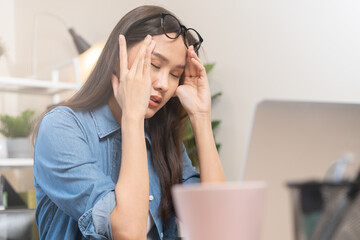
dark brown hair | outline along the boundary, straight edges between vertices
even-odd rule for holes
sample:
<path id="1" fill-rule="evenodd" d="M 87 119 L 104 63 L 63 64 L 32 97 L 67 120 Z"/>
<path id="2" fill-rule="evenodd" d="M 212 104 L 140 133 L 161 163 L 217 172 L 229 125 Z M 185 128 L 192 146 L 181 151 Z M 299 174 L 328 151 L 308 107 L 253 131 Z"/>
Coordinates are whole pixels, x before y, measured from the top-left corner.
<path id="1" fill-rule="evenodd" d="M 51 107 L 47 112 L 58 106 L 67 106 L 75 110 L 79 110 L 86 111 L 95 109 L 108 103 L 109 99 L 113 94 L 111 78 L 114 71 L 119 75 L 119 48 L 118 39 L 120 34 L 125 35 L 128 48 L 141 41 L 148 35 L 159 35 L 163 34 L 160 22 L 160 13 L 171 13 L 167 10 L 161 7 L 155 6 L 141 6 L 129 12 L 120 20 L 111 33 L 95 67 L 87 80 L 80 90 L 67 102 Z M 177 98 L 171 98 L 162 109 L 161 109 L 150 119 L 146 119 L 146 130 L 150 136 L 152 157 L 154 166 L 159 178 L 161 187 L 161 200 L 159 209 L 159 213 L 165 226 L 168 218 L 174 211 L 171 194 L 171 186 L 182 182 L 182 136 L 185 124 L 186 113 Z M 159 18 L 154 18 L 140 24 L 135 24 L 146 18 L 159 14 Z M 40 122 L 39 122 L 34 135 L 35 140 L 38 127 Z M 183 75 L 180 81 L 180 85 L 183 80 Z"/>

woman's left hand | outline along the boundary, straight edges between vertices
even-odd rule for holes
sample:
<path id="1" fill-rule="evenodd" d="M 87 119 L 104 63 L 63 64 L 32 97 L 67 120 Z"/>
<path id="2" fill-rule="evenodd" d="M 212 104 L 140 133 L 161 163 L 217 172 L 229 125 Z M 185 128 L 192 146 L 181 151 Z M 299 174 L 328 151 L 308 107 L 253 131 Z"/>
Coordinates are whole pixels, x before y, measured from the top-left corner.
<path id="1" fill-rule="evenodd" d="M 192 45 L 187 51 L 187 57 L 186 62 L 184 83 L 177 88 L 176 93 L 181 103 L 187 112 L 190 118 L 192 117 L 201 116 L 210 117 L 211 111 L 211 95 L 207 76 L 205 68 L 193 49 Z"/>

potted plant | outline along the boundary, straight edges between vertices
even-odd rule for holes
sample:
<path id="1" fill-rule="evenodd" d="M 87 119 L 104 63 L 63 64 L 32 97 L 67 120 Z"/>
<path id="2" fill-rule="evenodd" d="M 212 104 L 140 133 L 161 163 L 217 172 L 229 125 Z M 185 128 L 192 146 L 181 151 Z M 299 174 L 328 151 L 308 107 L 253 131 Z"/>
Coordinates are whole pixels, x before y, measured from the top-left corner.
<path id="1" fill-rule="evenodd" d="M 32 149 L 31 142 L 29 136 L 32 131 L 34 123 L 34 117 L 35 111 L 31 110 L 27 110 L 23 112 L 22 111 L 21 115 L 15 117 L 4 114 L 5 115 L 0 115 L 0 133 L 6 137 L 7 141 L 8 157 L 11 158 L 32 158 Z"/>

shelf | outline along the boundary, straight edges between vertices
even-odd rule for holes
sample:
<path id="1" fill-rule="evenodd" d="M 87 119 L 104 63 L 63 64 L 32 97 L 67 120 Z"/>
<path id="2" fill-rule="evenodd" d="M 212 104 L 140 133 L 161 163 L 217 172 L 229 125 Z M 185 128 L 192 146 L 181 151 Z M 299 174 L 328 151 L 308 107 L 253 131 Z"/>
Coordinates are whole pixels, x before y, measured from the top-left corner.
<path id="1" fill-rule="evenodd" d="M 33 165 L 33 159 L 31 158 L 0 158 L 0 168 L 4 168 L 21 167 L 32 167 Z"/>
<path id="2" fill-rule="evenodd" d="M 10 92 L 23 93 L 32 94 L 53 95 L 64 91 L 73 90 L 78 90 L 82 85 L 77 82 L 72 83 L 68 82 L 64 82 L 45 80 L 40 80 L 28 78 L 3 77 L 2 77 L 0 77 L 0 92 Z"/>

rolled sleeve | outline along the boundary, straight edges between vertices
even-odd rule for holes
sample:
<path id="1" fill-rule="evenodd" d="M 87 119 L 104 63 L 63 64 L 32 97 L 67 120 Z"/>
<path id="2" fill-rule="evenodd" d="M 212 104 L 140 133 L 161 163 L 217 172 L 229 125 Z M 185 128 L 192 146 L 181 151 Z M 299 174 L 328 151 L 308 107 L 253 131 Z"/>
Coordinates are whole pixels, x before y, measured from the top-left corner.
<path id="1" fill-rule="evenodd" d="M 109 217 L 116 204 L 114 192 L 109 192 L 96 203 L 94 207 L 83 214 L 78 221 L 78 225 L 80 230 L 84 236 L 88 239 L 94 239 L 98 240 L 107 239 L 113 239 L 112 236 L 111 225 Z"/>
<path id="2" fill-rule="evenodd" d="M 182 146 L 182 153 L 183 169 L 183 173 L 182 180 L 183 184 L 187 184 L 198 183 L 200 182 L 200 175 L 198 171 L 195 170 L 197 169 L 193 166 L 191 161 L 186 151 L 184 144 Z"/>
<path id="3" fill-rule="evenodd" d="M 97 159 L 92 152 L 91 146 L 87 139 L 88 137 L 81 123 L 70 110 L 57 110 L 53 110 L 44 117 L 40 125 L 35 146 L 34 163 L 34 172 L 35 182 L 54 204 L 67 215 L 78 222 L 79 229 L 87 239 L 112 239 L 110 219 L 110 215 L 115 206 L 115 197 L 114 193 L 115 185 L 110 176 L 106 175 L 99 164 L 100 159 Z"/>

